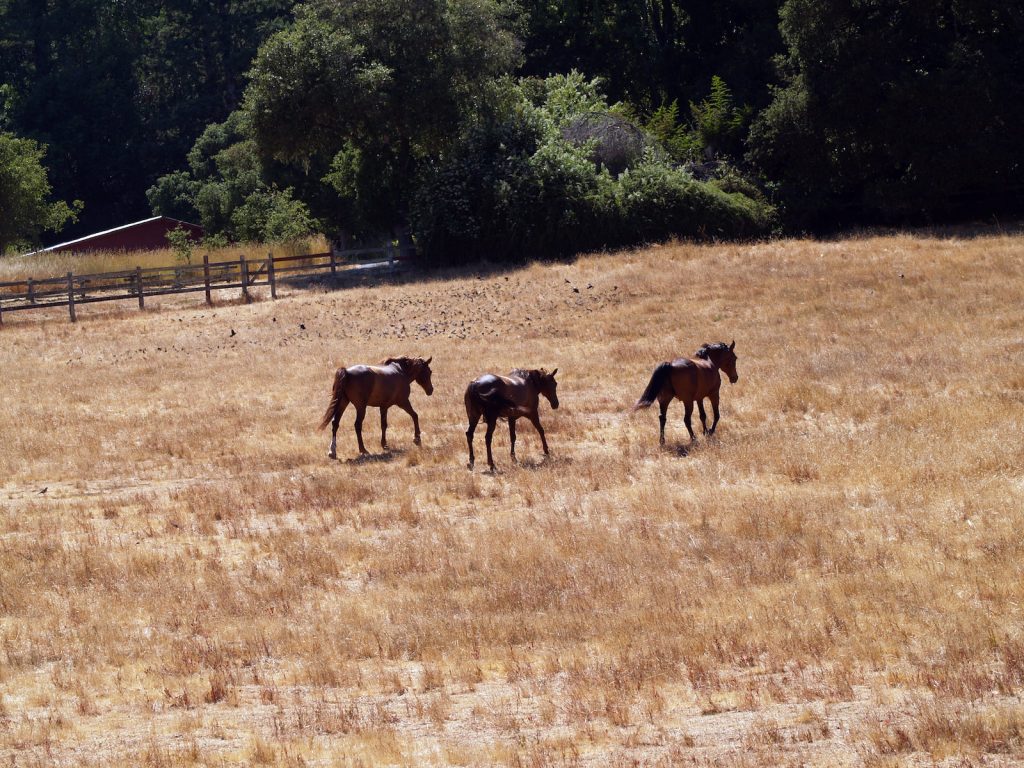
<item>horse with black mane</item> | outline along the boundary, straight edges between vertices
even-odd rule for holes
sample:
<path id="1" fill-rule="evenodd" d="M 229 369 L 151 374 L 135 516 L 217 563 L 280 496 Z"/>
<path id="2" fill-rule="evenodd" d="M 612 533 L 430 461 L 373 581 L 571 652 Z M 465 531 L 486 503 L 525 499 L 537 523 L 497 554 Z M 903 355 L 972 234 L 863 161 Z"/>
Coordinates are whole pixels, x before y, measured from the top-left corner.
<path id="1" fill-rule="evenodd" d="M 495 468 L 492 453 L 492 437 L 498 418 L 508 418 L 512 458 L 515 462 L 516 422 L 518 418 L 527 418 L 533 425 L 541 437 L 544 455 L 550 455 L 544 431 L 539 419 L 539 399 L 541 395 L 547 398 L 554 410 L 559 407 L 557 395 L 556 369 L 549 373 L 542 369 L 515 369 L 507 376 L 486 374 L 469 383 L 465 393 L 465 403 L 469 424 L 466 434 L 469 451 L 469 468 L 474 466 L 473 436 L 479 420 L 483 418 L 487 426 L 485 437 L 488 463 L 493 472 Z"/>
<path id="2" fill-rule="evenodd" d="M 669 404 L 675 397 L 683 401 L 685 408 L 684 421 L 692 442 L 696 439 L 691 423 L 694 401 L 698 406 L 703 432 L 709 436 L 713 434 L 719 421 L 719 392 L 721 384 L 721 370 L 726 373 L 731 383 L 735 384 L 739 379 L 736 369 L 737 358 L 734 352 L 735 340 L 729 346 L 722 342 L 702 345 L 693 358 L 683 358 L 668 362 L 664 362 L 657 366 L 644 393 L 634 406 L 633 410 L 648 408 L 656 399 L 660 406 L 660 443 L 665 444 L 665 428 Z M 714 420 L 709 430 L 702 400 L 706 397 L 710 400 L 713 410 Z"/>
<path id="3" fill-rule="evenodd" d="M 337 433 L 341 416 L 350 402 L 356 409 L 355 429 L 360 453 L 367 454 L 362 437 L 362 426 L 366 407 L 379 407 L 381 412 L 381 446 L 386 450 L 387 411 L 392 406 L 398 406 L 412 417 L 415 432 L 414 442 L 417 446 L 421 443 L 419 419 L 410 402 L 411 383 L 415 382 L 421 386 L 428 396 L 433 393 L 430 364 L 431 359 L 400 357 L 387 359 L 380 366 L 360 365 L 338 369 L 335 376 L 331 400 L 320 425 L 321 430 L 332 422 L 332 438 L 328 455 L 332 459 L 337 458 L 336 447 Z"/>

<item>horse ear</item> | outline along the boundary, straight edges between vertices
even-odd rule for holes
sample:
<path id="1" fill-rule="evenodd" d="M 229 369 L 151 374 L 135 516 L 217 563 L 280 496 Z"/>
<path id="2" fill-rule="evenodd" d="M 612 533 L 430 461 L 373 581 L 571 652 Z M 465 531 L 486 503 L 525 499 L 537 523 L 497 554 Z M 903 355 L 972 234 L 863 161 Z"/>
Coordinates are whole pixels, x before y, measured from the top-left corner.
<path id="1" fill-rule="evenodd" d="M 550 377 L 553 378 L 557 372 L 559 370 L 556 368 L 550 373 Z"/>
<path id="2" fill-rule="evenodd" d="M 730 351 L 734 350 L 735 346 L 735 340 L 733 340 L 729 347 Z"/>
<path id="3" fill-rule="evenodd" d="M 432 356 L 425 361 L 425 365 L 429 365 L 432 360 Z"/>

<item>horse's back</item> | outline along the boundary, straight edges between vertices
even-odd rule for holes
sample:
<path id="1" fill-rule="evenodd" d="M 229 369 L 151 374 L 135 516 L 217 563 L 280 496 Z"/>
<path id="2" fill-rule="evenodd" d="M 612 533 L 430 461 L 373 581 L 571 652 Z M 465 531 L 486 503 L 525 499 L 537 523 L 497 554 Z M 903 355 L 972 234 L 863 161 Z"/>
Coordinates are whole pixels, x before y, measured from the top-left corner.
<path id="1" fill-rule="evenodd" d="M 504 389 L 502 379 L 494 374 L 485 374 L 468 383 L 465 394 L 465 404 L 468 416 L 472 419 L 483 416 L 489 419 L 507 415 L 509 407 L 513 405 L 503 393 Z"/>
<path id="2" fill-rule="evenodd" d="M 703 398 L 719 388 L 721 381 L 717 368 L 710 362 L 700 359 L 682 358 L 672 361 L 672 381 L 676 396 L 682 399 L 690 399 Z"/>
<path id="3" fill-rule="evenodd" d="M 470 385 L 475 385 L 480 388 L 489 388 L 501 386 L 502 381 L 501 377 L 489 373 L 481 376 L 474 380 Z"/>
<path id="4" fill-rule="evenodd" d="M 388 367 L 359 364 L 346 369 L 346 379 L 349 397 L 354 403 L 377 407 L 393 405 L 403 394 L 408 395 L 407 381 L 401 374 Z"/>

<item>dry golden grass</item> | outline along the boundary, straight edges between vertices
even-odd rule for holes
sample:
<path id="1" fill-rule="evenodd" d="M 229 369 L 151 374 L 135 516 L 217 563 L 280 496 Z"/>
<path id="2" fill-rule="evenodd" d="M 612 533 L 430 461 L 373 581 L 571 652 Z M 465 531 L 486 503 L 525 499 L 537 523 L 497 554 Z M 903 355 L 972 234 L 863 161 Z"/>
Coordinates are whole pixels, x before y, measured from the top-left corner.
<path id="1" fill-rule="evenodd" d="M 429 281 L 325 293 L 293 289 L 280 300 L 206 308 L 182 297 L 143 312 L 96 305 L 70 325 L 59 312 L 8 317 L 0 335 L 4 403 L 0 415 L 0 759 L 19 765 L 418 765 L 507 766 L 1013 764 L 1024 759 L 1024 437 L 1024 238 L 994 234 L 973 238 L 893 236 L 840 241 L 665 247 L 505 272 L 448 274 Z M 414 394 L 425 442 L 416 450 L 405 414 L 390 414 L 391 454 L 357 462 L 350 410 L 339 434 L 340 463 L 326 461 L 327 436 L 315 432 L 336 366 L 401 354 L 433 355 L 435 395 Z M 508 462 L 507 429 L 496 435 L 497 475 L 466 470 L 462 389 L 475 374 L 526 366 L 559 366 L 561 410 L 541 409 L 554 456 L 545 462 L 530 426 L 520 428 L 520 466 Z M 681 405 L 670 410 L 669 449 L 658 448 L 656 413 L 628 413 L 658 361 L 735 337 L 741 381 L 724 387 L 720 433 L 684 452 Z M 368 447 L 378 444 L 377 418 L 366 422 Z"/>

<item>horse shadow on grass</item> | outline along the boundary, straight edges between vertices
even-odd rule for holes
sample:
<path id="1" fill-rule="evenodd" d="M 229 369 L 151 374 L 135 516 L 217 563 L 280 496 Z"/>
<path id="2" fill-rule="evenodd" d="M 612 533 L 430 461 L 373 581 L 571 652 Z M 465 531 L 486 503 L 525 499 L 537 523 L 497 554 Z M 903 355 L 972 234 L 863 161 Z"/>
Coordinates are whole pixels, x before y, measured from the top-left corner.
<path id="1" fill-rule="evenodd" d="M 389 463 L 402 456 L 407 452 L 403 449 L 388 449 L 381 453 L 375 453 L 361 454 L 347 459 L 341 460 L 341 463 L 348 465 L 358 465 L 384 463 Z"/>
<path id="2" fill-rule="evenodd" d="M 538 458 L 522 459 L 506 464 L 499 463 L 494 470 L 486 469 L 481 474 L 495 476 L 522 470 L 529 471 L 537 471 L 555 468 L 568 467 L 573 464 L 572 457 L 567 457 L 542 456 Z"/>
<path id="3" fill-rule="evenodd" d="M 665 445 L 666 452 L 673 454 L 681 458 L 685 458 L 706 448 L 716 445 L 718 441 L 717 435 L 706 435 L 697 441 L 680 443 L 673 445 Z"/>
<path id="4" fill-rule="evenodd" d="M 562 456 L 554 456 L 550 455 L 537 458 L 525 459 L 521 459 L 511 466 L 521 469 L 533 471 L 537 470 L 571 466 L 573 463 L 572 457 Z"/>

